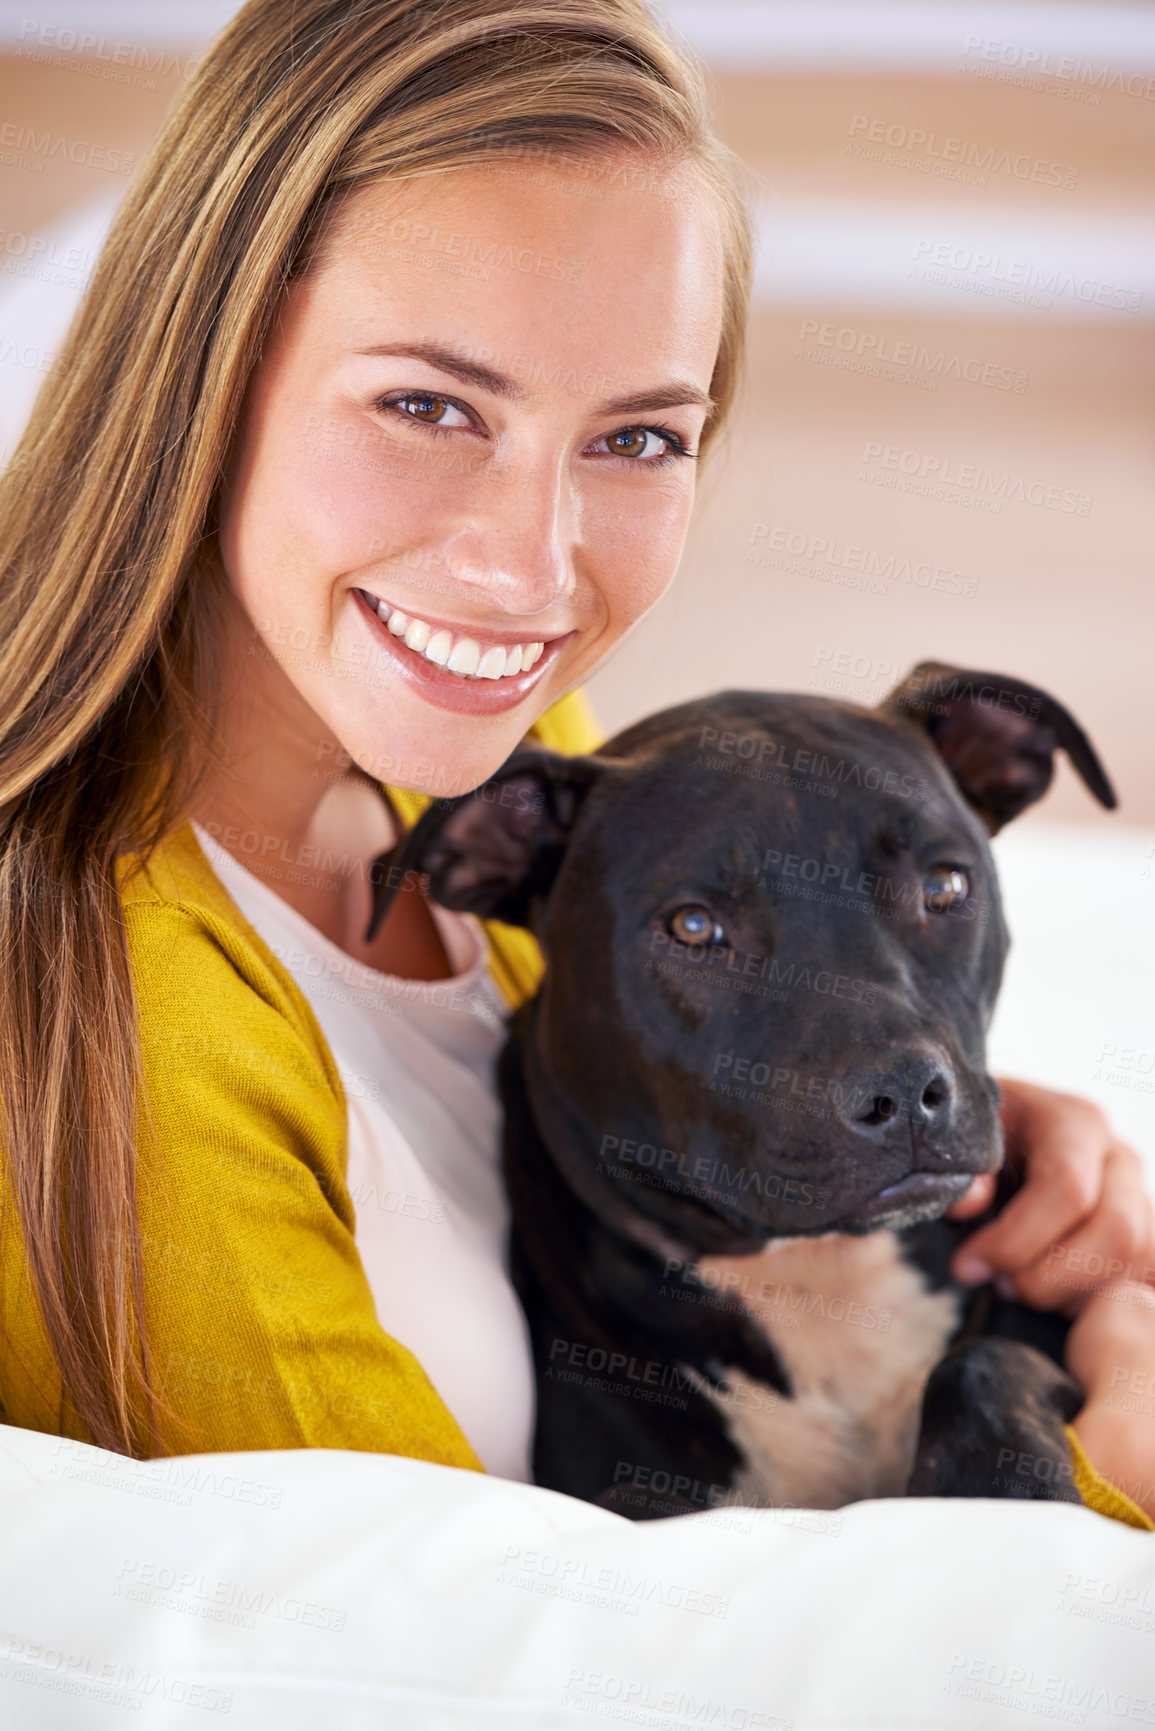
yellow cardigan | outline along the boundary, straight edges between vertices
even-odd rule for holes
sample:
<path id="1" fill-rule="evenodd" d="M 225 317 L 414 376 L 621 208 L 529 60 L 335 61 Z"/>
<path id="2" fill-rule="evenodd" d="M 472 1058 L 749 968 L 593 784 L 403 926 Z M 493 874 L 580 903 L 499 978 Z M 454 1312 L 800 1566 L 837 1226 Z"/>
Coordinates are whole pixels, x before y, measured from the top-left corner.
<path id="1" fill-rule="evenodd" d="M 152 1155 L 141 1125 L 138 1185 L 153 1369 L 176 1420 L 161 1425 L 165 1453 L 324 1447 L 395 1453 L 482 1471 L 474 1451 L 414 1356 L 382 1330 L 354 1241 L 355 1212 L 346 1185 L 346 1102 L 339 1074 L 315 1016 L 300 988 L 231 901 L 186 823 L 158 848 L 144 871 L 122 886 L 122 903 L 138 1004 L 145 1098 L 151 1103 L 159 1158 Z M 62 1386 L 29 1277 L 11 1192 L 0 1182 L 0 1415 L 21 1427 L 88 1441 L 90 1436 Z M 513 1003 L 528 997 L 540 977 L 541 959 L 529 934 L 490 922 L 488 926 L 495 975 Z M 568 753 L 593 749 L 599 740 L 581 694 L 571 694 L 545 715 L 533 731 L 543 743 Z M 1135 1524 L 1152 1524 L 1091 1469 L 1080 1452 L 1075 1457 L 1086 1500 Z M 426 803 L 419 795 L 394 794 L 407 822 Z"/>

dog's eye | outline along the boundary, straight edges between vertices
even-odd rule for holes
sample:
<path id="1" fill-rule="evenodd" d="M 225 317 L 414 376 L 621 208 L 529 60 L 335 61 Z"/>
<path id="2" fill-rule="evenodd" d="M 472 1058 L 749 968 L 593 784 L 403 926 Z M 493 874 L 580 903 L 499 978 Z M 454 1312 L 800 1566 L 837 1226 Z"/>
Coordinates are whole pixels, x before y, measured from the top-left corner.
<path id="1" fill-rule="evenodd" d="M 968 894 L 968 881 L 964 873 L 954 867 L 938 867 L 929 872 L 924 881 L 923 892 L 926 906 L 933 911 L 946 912 L 962 903 Z"/>
<path id="2" fill-rule="evenodd" d="M 672 912 L 667 920 L 667 928 L 675 939 L 687 945 L 719 945 L 725 942 L 724 931 L 709 909 L 701 904 L 687 904 Z"/>

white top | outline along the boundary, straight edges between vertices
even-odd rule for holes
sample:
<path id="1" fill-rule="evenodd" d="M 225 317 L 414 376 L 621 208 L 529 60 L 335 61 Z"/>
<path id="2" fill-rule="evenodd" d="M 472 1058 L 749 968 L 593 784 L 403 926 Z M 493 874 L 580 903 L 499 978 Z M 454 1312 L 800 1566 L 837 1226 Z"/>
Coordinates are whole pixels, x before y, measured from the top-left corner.
<path id="1" fill-rule="evenodd" d="M 348 1186 L 356 1213 L 355 1239 L 383 1329 L 415 1354 L 489 1473 L 528 1483 L 535 1386 L 528 1330 L 508 1274 L 508 1207 L 499 1166 L 500 1113 L 493 1070 L 509 1012 L 489 971 L 484 934 L 473 918 L 431 908 L 454 973 L 444 981 L 422 982 L 391 976 L 355 961 L 230 854 L 194 820 L 196 837 L 230 897 L 304 992 L 321 1026 L 344 1085 L 348 1103 Z"/>

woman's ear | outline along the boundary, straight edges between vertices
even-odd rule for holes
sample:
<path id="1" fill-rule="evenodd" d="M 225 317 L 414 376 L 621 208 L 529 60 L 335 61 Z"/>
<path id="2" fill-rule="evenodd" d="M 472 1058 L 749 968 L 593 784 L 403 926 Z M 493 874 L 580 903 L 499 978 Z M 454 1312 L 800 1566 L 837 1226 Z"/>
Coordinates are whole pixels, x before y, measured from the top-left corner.
<path id="1" fill-rule="evenodd" d="M 1114 809 L 1117 798 L 1089 739 L 1070 713 L 1048 693 L 1012 676 L 960 668 L 935 662 L 922 662 L 878 706 L 883 713 L 908 719 L 927 733 L 968 803 L 980 814 L 992 834 L 1043 796 L 1052 781 L 1055 750 L 1062 748 L 1091 793 L 1106 808 Z"/>
<path id="2" fill-rule="evenodd" d="M 364 942 L 373 940 L 408 872 L 427 874 L 431 898 L 444 907 L 527 927 L 534 900 L 547 895 L 562 859 L 581 801 L 600 771 L 594 759 L 536 750 L 517 752 L 484 786 L 458 798 L 434 800 L 398 845 L 375 858 L 369 870 L 374 906 Z"/>

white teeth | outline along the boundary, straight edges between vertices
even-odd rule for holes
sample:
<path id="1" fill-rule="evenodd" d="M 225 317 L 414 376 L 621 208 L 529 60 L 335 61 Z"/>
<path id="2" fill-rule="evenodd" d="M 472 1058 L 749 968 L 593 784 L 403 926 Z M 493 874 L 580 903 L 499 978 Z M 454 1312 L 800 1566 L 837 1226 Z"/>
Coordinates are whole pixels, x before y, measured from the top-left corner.
<path id="1" fill-rule="evenodd" d="M 481 678 L 495 680 L 529 671 L 544 654 L 545 641 L 506 646 L 497 644 L 484 647 L 470 636 L 457 636 L 447 629 L 434 627 L 425 621 L 413 617 L 364 591 L 382 621 L 393 636 L 402 640 L 408 648 L 434 664 L 462 678 Z"/>
<path id="2" fill-rule="evenodd" d="M 448 671 L 465 676 L 475 674 L 478 670 L 481 658 L 481 649 L 474 639 L 466 637 L 457 640 L 453 647 L 446 665 Z"/>

